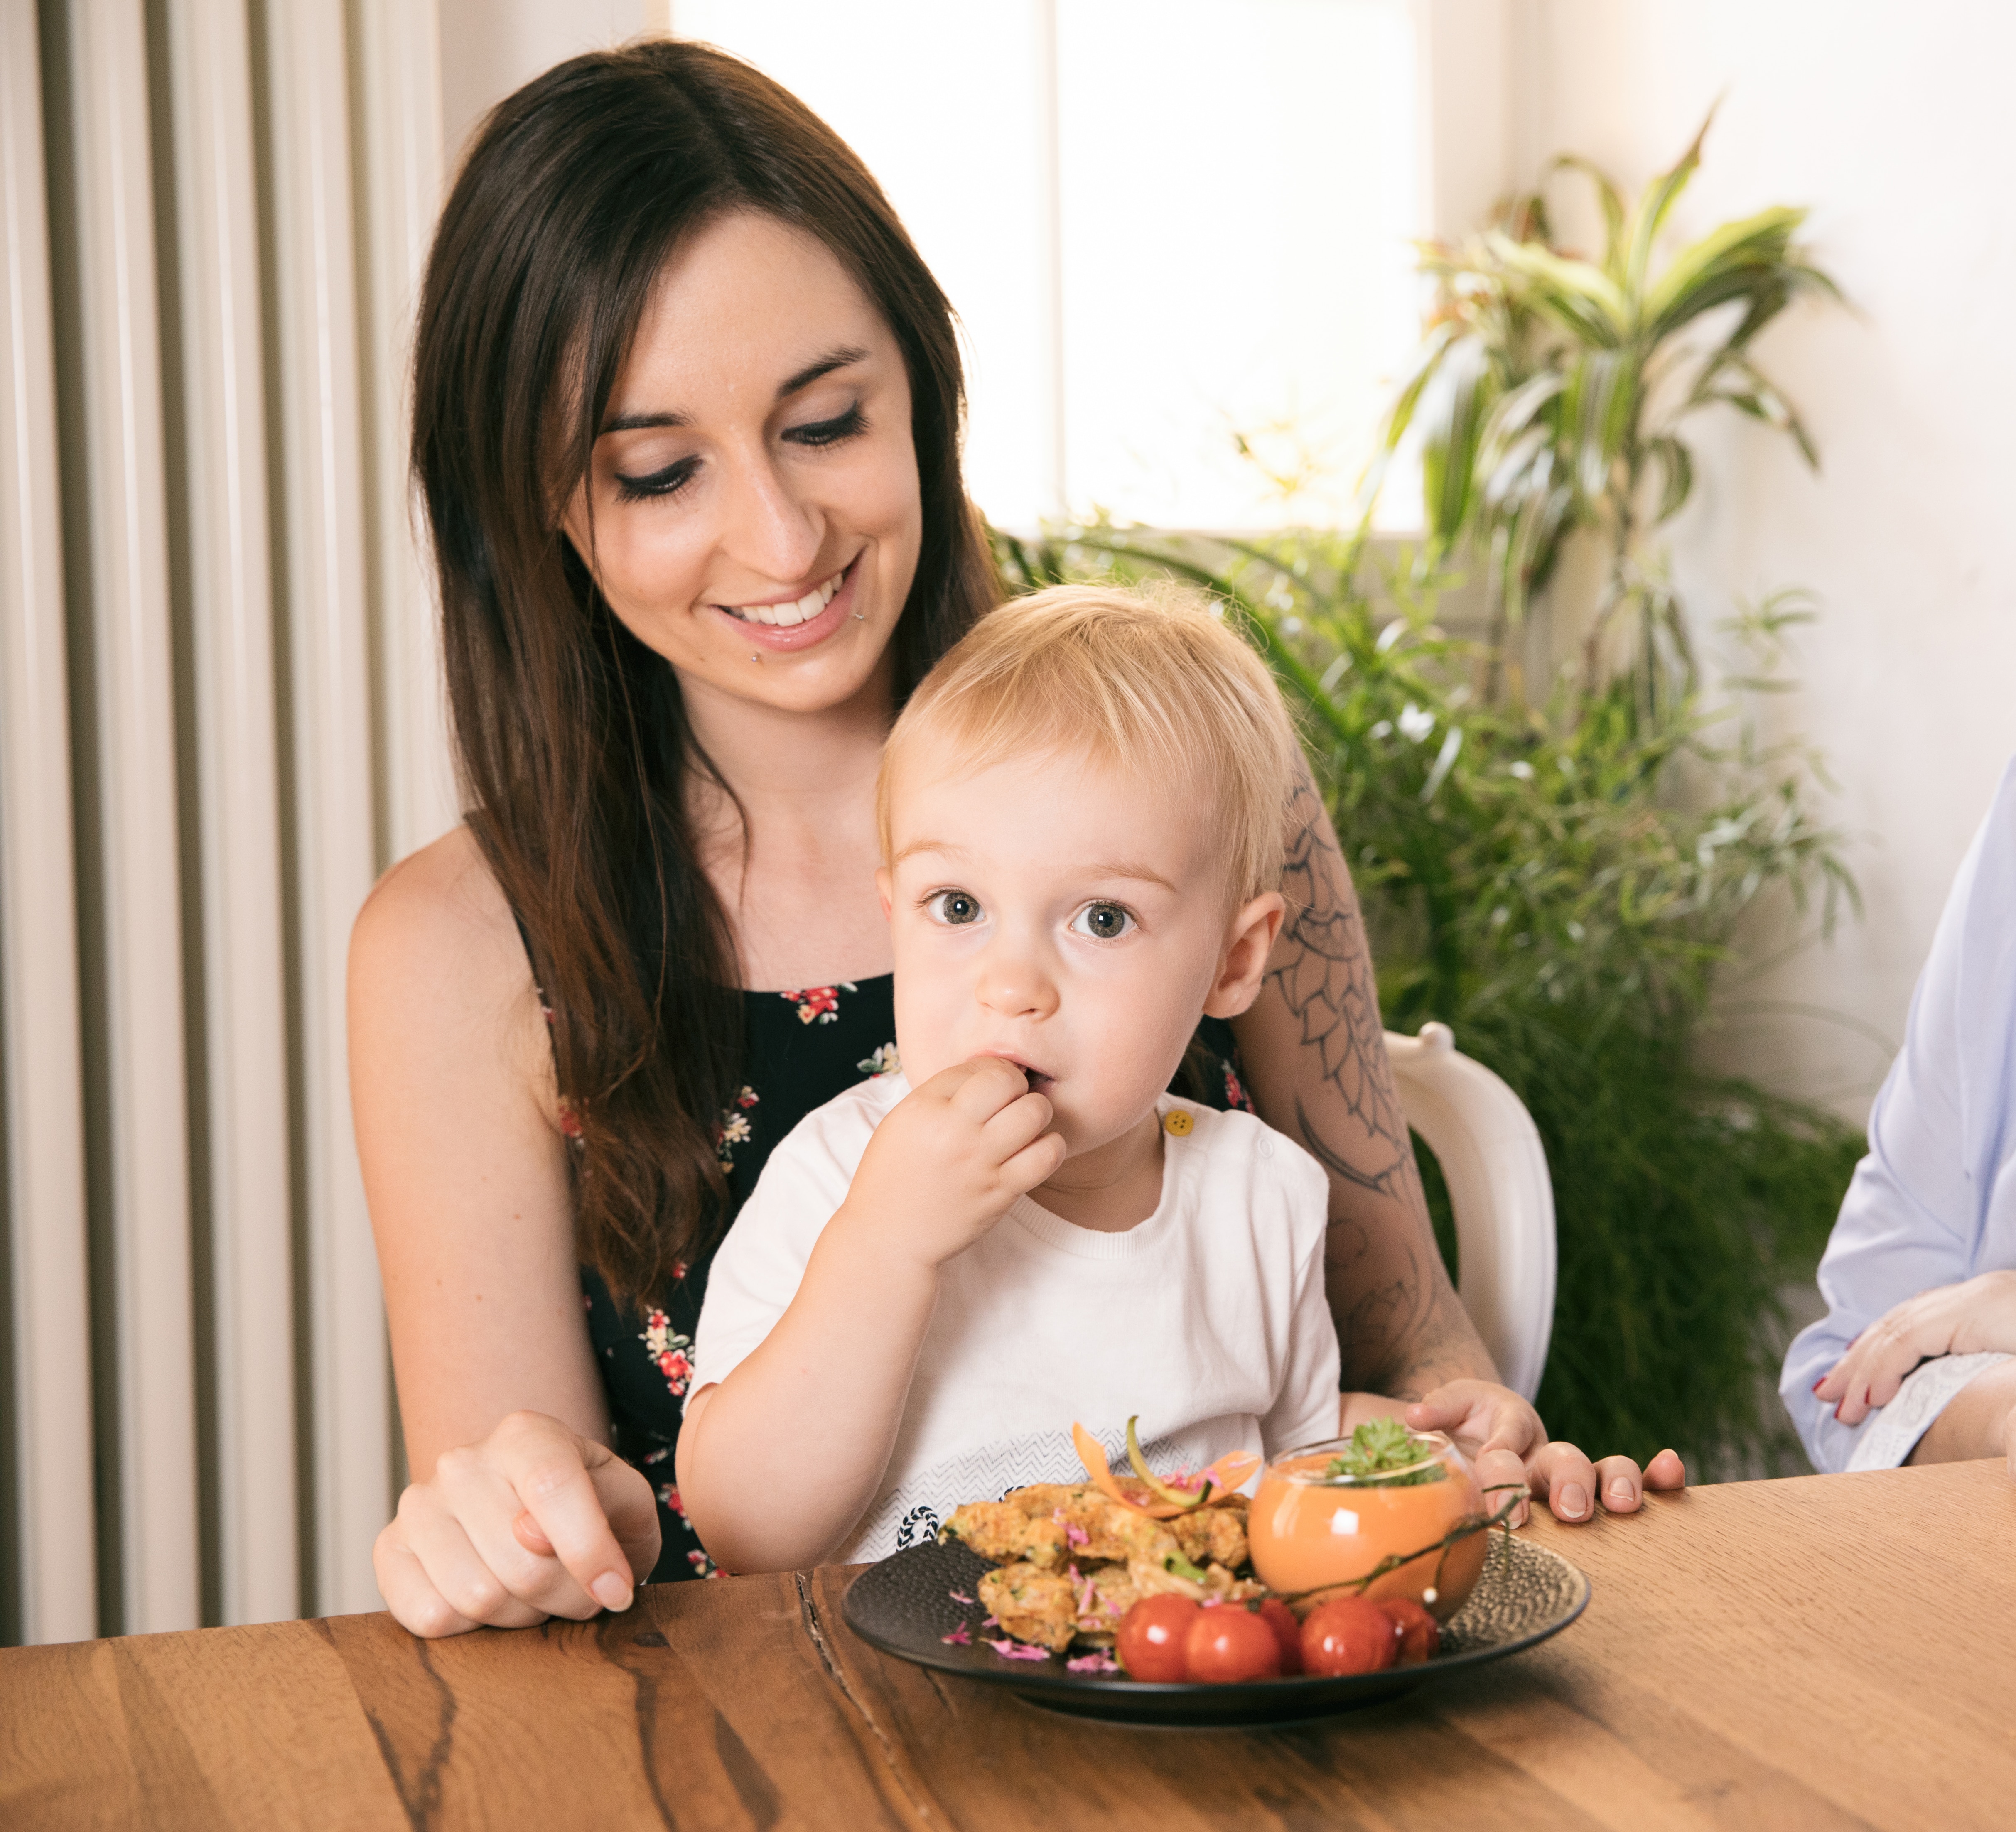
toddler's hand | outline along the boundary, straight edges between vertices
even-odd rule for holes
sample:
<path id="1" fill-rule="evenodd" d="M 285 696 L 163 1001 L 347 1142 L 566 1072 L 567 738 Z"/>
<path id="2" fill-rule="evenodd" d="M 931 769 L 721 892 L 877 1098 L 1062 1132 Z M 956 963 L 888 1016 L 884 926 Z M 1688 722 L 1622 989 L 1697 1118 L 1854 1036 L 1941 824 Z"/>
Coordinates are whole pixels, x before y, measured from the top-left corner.
<path id="1" fill-rule="evenodd" d="M 881 1242 L 935 1268 L 985 1236 L 1016 1199 L 1053 1175 L 1066 1156 L 1062 1136 L 1049 1130 L 1053 1110 L 1046 1097 L 1029 1091 L 1024 1072 L 999 1058 L 980 1057 L 945 1070 L 913 1091 L 880 1122 L 855 1173 L 842 1214 Z"/>

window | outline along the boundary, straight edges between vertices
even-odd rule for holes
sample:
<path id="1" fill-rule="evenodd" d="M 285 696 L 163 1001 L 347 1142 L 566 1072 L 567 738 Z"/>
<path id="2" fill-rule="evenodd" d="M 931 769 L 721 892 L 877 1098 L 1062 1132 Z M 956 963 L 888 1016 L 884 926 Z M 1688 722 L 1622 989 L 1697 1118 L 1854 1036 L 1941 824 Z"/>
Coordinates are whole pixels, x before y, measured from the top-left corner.
<path id="1" fill-rule="evenodd" d="M 744 56 L 801 96 L 855 148 L 879 179 L 962 317 L 970 355 L 969 479 L 983 510 L 1007 527 L 1095 507 L 1163 527 L 1251 529 L 1342 516 L 1366 455 L 1386 383 L 1416 340 L 1420 294 L 1410 241 L 1420 230 L 1415 25 L 1407 0 L 677 0 L 675 29 Z M 1244 436 L 1270 473 L 1304 486 L 1287 498 L 1237 448 Z"/>

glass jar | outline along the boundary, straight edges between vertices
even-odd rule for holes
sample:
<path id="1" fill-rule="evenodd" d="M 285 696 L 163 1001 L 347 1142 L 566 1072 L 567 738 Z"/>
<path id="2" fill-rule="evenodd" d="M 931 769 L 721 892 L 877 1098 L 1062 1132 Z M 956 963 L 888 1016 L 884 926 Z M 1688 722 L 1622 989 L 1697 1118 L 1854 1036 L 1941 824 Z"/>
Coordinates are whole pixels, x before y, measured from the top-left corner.
<path id="1" fill-rule="evenodd" d="M 1312 1605 L 1328 1594 L 1413 1598 L 1445 1621 L 1460 1608 L 1482 1569 L 1488 1549 L 1483 1496 L 1467 1459 L 1444 1433 L 1412 1433 L 1424 1454 L 1409 1465 L 1361 1477 L 1345 1474 L 1341 1463 L 1352 1440 L 1340 1438 L 1300 1447 L 1276 1459 L 1265 1469 L 1249 1513 L 1247 1533 L 1255 1573 L 1272 1589 Z"/>

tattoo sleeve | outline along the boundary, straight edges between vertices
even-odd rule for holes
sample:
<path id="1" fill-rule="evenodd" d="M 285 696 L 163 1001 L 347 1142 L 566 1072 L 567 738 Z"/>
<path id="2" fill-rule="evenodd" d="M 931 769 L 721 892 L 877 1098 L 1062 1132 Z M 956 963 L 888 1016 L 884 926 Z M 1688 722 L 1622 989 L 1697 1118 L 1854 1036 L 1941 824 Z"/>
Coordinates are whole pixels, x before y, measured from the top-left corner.
<path id="1" fill-rule="evenodd" d="M 1247 1078 L 1263 1118 L 1307 1148 L 1329 1173 L 1331 1206 L 1325 1272 L 1328 1300 L 1339 1336 L 1345 1387 L 1413 1398 L 1446 1379 L 1464 1376 L 1496 1379 L 1491 1362 L 1449 1283 L 1432 1234 L 1409 1134 L 1387 1057 L 1373 968 L 1356 896 L 1321 797 L 1305 771 L 1291 798 L 1289 845 L 1281 888 L 1289 909 L 1258 1000 L 1237 1024 Z"/>

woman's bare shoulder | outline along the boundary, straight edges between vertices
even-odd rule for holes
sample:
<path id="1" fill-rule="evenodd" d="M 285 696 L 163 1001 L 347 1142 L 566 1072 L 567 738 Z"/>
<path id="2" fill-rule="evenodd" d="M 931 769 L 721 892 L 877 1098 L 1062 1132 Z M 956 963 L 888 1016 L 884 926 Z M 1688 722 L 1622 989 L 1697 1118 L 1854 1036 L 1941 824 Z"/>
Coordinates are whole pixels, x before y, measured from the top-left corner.
<path id="1" fill-rule="evenodd" d="M 353 986 L 426 996 L 452 988 L 495 995 L 528 980 L 529 970 L 509 904 L 469 827 L 460 825 L 391 867 L 375 886 L 357 916 L 351 939 L 351 969 Z"/>
<path id="2" fill-rule="evenodd" d="M 416 852 L 409 852 L 372 887 L 351 934 L 351 957 L 383 966 L 403 963 L 423 970 L 517 942 L 509 905 L 469 826 L 455 826 Z"/>

